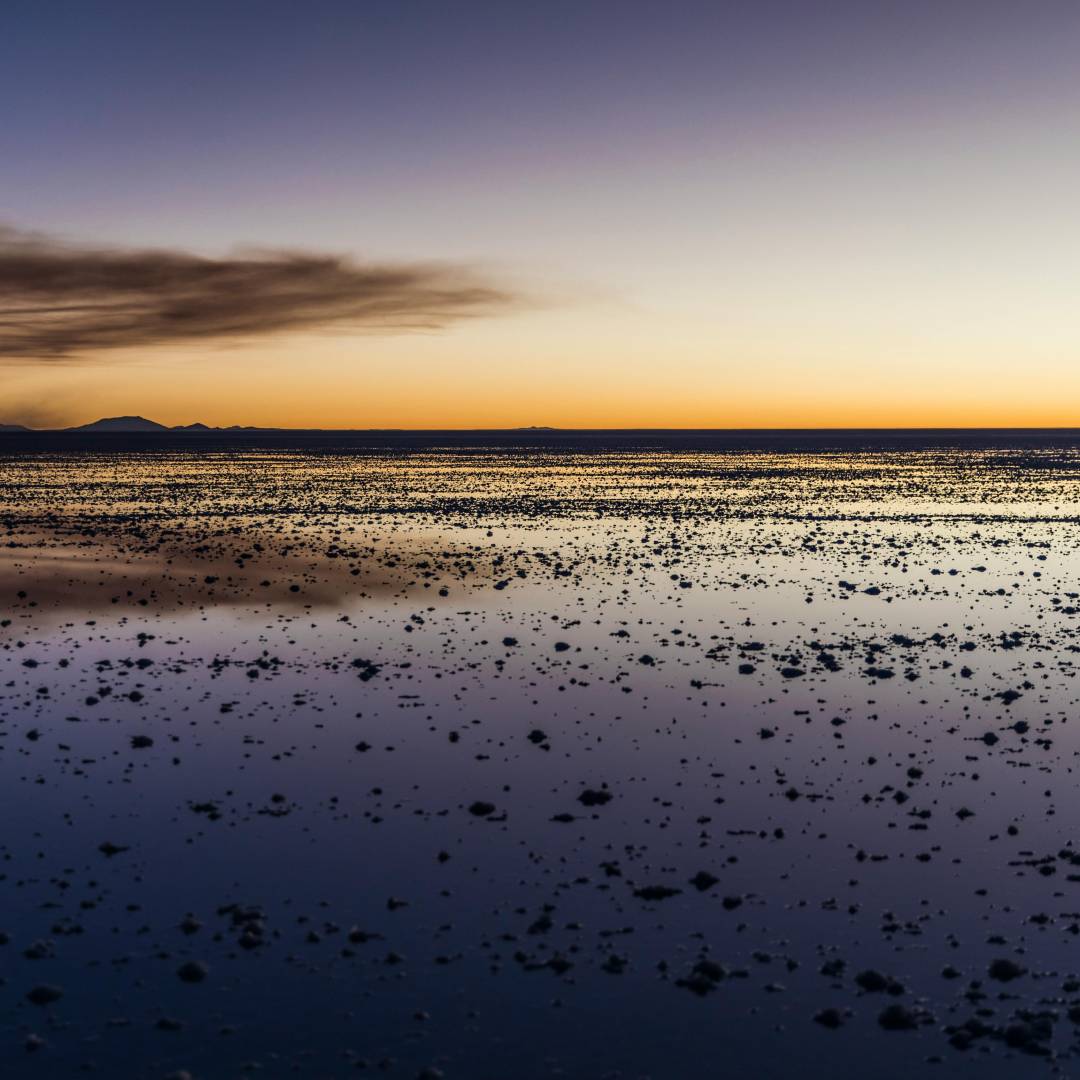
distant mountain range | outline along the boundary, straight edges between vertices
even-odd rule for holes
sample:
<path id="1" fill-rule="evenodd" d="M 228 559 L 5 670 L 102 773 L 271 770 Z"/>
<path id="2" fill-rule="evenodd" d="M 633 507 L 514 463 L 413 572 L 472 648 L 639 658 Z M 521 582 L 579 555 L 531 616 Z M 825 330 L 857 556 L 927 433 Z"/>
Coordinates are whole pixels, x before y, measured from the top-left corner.
<path id="1" fill-rule="evenodd" d="M 81 432 L 126 433 L 179 432 L 206 432 L 227 430 L 234 431 L 252 431 L 261 429 L 236 425 L 228 428 L 212 427 L 198 422 L 187 425 L 180 425 L 169 427 L 140 416 L 121 416 L 100 419 L 91 423 L 61 430 Z M 29 429 L 15 425 L 0 426 L 0 430 L 20 430 L 25 431 Z"/>
<path id="2" fill-rule="evenodd" d="M 167 426 L 140 416 L 120 416 L 99 419 L 91 423 L 60 429 L 33 429 L 17 424 L 0 424 L 0 433 L 31 433 L 36 430 L 46 430 L 88 433 L 116 433 L 139 434 L 166 433 L 261 432 L 285 431 L 290 429 L 234 425 L 227 427 L 212 427 L 200 422 L 185 425 Z M 513 429 L 523 431 L 554 431 L 558 429 L 539 426 Z"/>
<path id="3" fill-rule="evenodd" d="M 543 448 L 587 452 L 613 450 L 659 452 L 666 450 L 713 452 L 746 451 L 784 453 L 823 452 L 895 452 L 931 449 L 1007 449 L 1080 451 L 1080 428 L 794 429 L 565 429 L 538 426 L 496 429 L 447 430 L 431 429 L 309 429 L 246 426 L 214 427 L 201 423 L 168 427 L 140 416 L 105 417 L 92 423 L 64 429 L 31 429 L 19 424 L 0 424 L 0 453 L 6 456 L 43 450 L 137 451 L 158 450 L 203 452 L 209 449 L 239 451 L 264 447 L 322 450 L 418 450 L 490 447 L 494 451 Z"/>

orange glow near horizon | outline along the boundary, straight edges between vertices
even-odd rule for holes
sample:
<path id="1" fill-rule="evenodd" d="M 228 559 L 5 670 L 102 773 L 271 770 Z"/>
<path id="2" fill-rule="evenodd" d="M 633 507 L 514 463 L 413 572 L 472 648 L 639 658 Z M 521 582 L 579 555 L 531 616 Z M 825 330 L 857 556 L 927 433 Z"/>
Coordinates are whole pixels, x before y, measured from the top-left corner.
<path id="1" fill-rule="evenodd" d="M 785 20 L 763 5 L 694 5 L 677 20 L 656 5 L 635 5 L 617 19 L 593 4 L 553 18 L 540 6 L 507 5 L 506 19 L 442 6 L 433 22 L 374 18 L 366 5 L 344 4 L 335 16 L 310 20 L 288 8 L 259 21 L 292 58 L 288 72 L 237 28 L 203 81 L 190 82 L 190 59 L 218 46 L 218 15 L 170 8 L 169 21 L 192 35 L 182 50 L 146 21 L 100 15 L 68 25 L 67 67 L 54 60 L 54 37 L 67 21 L 33 13 L 35 32 L 7 57 L 8 98 L 0 260 L 0 422 L 62 427 L 129 413 L 172 424 L 428 429 L 541 426 L 683 428 L 1080 426 L 1080 213 L 1080 144 L 1073 136 L 1080 99 L 1080 6 L 1034 18 L 1023 5 L 981 5 L 976 19 L 960 5 L 795 5 Z M 60 258 L 47 275 L 26 250 L 40 230 Z M 313 35 L 310 52 L 291 52 L 296 35 Z"/>
<path id="2" fill-rule="evenodd" d="M 718 351 L 664 356 L 601 353 L 546 361 L 535 345 L 463 352 L 464 341 L 447 338 L 301 342 L 185 356 L 179 350 L 139 360 L 8 367 L 1 422 L 20 422 L 32 427 L 60 427 L 90 422 L 103 416 L 141 415 L 161 423 L 340 429 L 471 429 L 540 426 L 563 428 L 722 428 L 1071 427 L 1080 424 L 1073 402 L 1080 401 L 1080 372 L 1064 364 L 1034 378 L 1031 365 L 984 362 L 985 378 L 973 380 L 970 367 L 927 359 L 869 366 L 796 357 L 739 362 Z"/>

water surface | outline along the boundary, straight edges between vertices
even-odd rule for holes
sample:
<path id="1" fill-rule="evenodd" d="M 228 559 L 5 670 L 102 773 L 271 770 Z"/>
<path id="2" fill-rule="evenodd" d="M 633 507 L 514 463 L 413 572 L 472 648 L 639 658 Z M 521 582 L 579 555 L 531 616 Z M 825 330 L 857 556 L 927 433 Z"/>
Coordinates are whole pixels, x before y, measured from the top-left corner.
<path id="1" fill-rule="evenodd" d="M 1007 445 L 822 450 L 440 446 L 298 449 L 279 446 L 13 450 L 0 460 L 0 890 L 0 1056 L 6 1075 L 197 1076 L 685 1077 L 743 1071 L 762 1077 L 853 1073 L 1014 1076 L 1019 1068 L 1072 1072 L 1080 1010 L 1080 852 L 1076 845 L 1080 453 L 1066 446 Z"/>

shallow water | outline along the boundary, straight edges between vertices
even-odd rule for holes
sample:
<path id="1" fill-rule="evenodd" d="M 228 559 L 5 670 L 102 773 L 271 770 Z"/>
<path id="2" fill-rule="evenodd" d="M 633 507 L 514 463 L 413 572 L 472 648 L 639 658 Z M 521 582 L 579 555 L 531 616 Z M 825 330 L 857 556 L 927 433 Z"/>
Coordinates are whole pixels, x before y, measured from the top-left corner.
<path id="1" fill-rule="evenodd" d="M 1080 1008 L 1080 841 L 1076 838 L 1080 454 L 1068 449 L 942 449 L 827 453 L 499 450 L 486 447 L 340 453 L 273 449 L 11 454 L 0 460 L 0 947 L 3 1075 L 238 1076 L 688 1077 L 746 1070 L 758 1077 L 912 1074 L 1015 1076 L 1017 1068 L 1073 1073 Z"/>

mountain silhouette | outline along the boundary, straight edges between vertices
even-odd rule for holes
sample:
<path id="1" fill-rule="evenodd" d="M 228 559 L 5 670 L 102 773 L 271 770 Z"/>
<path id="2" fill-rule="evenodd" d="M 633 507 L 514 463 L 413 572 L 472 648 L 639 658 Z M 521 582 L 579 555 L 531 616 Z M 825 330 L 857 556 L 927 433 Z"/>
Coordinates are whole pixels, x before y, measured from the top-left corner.
<path id="1" fill-rule="evenodd" d="M 162 432 L 170 430 L 165 426 L 139 416 L 121 416 L 100 419 L 91 423 L 67 429 L 72 431 L 131 432 Z"/>

